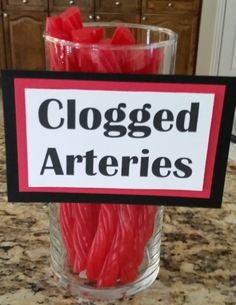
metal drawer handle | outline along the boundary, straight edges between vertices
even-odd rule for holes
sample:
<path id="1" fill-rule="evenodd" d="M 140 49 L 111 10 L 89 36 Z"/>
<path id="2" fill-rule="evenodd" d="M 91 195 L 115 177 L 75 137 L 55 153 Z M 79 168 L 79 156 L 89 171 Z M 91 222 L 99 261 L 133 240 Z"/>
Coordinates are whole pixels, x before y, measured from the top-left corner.
<path id="1" fill-rule="evenodd" d="M 121 2 L 120 4 L 120 1 L 116 1 L 115 4 L 116 6 L 120 6 Z"/>
<path id="2" fill-rule="evenodd" d="M 24 4 L 27 4 L 28 2 L 28 0 L 22 0 L 23 5 Z"/>
<path id="3" fill-rule="evenodd" d="M 8 14 L 7 13 L 3 13 L 3 17 L 6 18 L 8 17 Z"/>
<path id="4" fill-rule="evenodd" d="M 147 21 L 147 17 L 145 16 L 143 16 L 142 19 L 142 21 Z"/>
<path id="5" fill-rule="evenodd" d="M 167 6 L 171 8 L 172 7 L 174 7 L 174 4 L 171 2 L 169 2 Z"/>
<path id="6" fill-rule="evenodd" d="M 89 15 L 89 20 L 93 20 L 94 18 L 94 16 L 93 15 Z"/>
<path id="7" fill-rule="evenodd" d="M 74 0 L 70 0 L 69 3 L 71 5 L 72 5 L 76 2 Z"/>
<path id="8" fill-rule="evenodd" d="M 98 14 L 96 17 L 97 22 L 98 21 L 102 19 L 101 18 Z"/>

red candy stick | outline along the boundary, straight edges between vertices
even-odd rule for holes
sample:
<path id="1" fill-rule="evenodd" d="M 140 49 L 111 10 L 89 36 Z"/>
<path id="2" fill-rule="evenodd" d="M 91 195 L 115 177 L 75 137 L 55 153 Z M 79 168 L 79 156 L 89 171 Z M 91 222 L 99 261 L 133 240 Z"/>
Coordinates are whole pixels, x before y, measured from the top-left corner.
<path id="1" fill-rule="evenodd" d="M 65 34 L 69 35 L 71 41 L 72 35 L 72 31 L 83 27 L 82 22 L 80 11 L 80 9 L 76 6 L 71 6 L 71 7 L 64 11 L 60 16 L 60 17 L 62 21 L 62 27 Z"/>
<path id="2" fill-rule="evenodd" d="M 136 43 L 133 35 L 129 29 L 123 26 L 118 26 L 115 31 L 112 37 L 111 42 L 114 45 L 132 45 Z"/>
<path id="3" fill-rule="evenodd" d="M 94 213 L 97 209 L 97 205 L 89 204 L 74 204 L 73 208 L 74 216 L 73 240 L 73 244 L 75 249 L 76 255 L 76 262 L 74 272 L 80 272 L 86 269 L 88 254 L 92 243 L 94 238 L 95 233 L 97 229 L 97 223 L 98 213 Z"/>
<path id="4" fill-rule="evenodd" d="M 116 230 L 118 217 L 117 214 L 117 206 L 112 204 L 102 204 L 100 210 L 98 221 L 97 229 L 88 255 L 87 266 L 87 275 L 89 279 L 93 281 L 97 280 L 101 271 L 108 251 L 112 243 L 114 235 Z"/>
<path id="5" fill-rule="evenodd" d="M 120 260 L 120 279 L 122 283 L 129 283 L 135 280 L 137 276 L 138 269 L 136 256 L 137 254 L 134 247 L 135 243 L 136 235 L 139 234 L 137 226 L 137 221 L 139 217 L 140 211 L 140 207 L 135 205 L 121 205 L 120 208 L 120 212 L 119 217 L 120 221 L 121 233 Z"/>
<path id="6" fill-rule="evenodd" d="M 147 243 L 151 237 L 153 232 L 155 217 L 157 211 L 157 207 L 149 206 L 135 206 L 136 212 L 135 210 L 136 223 L 134 224 L 135 232 L 134 240 L 130 249 L 126 248 L 127 252 L 126 260 L 122 261 L 121 268 L 120 279 L 122 283 L 129 283 L 133 281 L 137 278 L 138 268 L 142 261 L 145 253 L 145 248 Z"/>
<path id="7" fill-rule="evenodd" d="M 109 250 L 107 251 L 105 260 L 98 278 L 97 281 L 97 287 L 103 288 L 106 287 L 110 287 L 115 285 L 117 281 L 119 276 L 120 266 L 119 253 L 119 249 L 121 245 L 121 229 L 119 224 L 117 222 L 116 229 L 116 230 L 111 243 Z"/>
<path id="8" fill-rule="evenodd" d="M 137 275 L 137 267 L 134 261 L 134 256 L 129 254 L 131 253 L 134 254 L 132 250 L 134 245 L 135 231 L 135 226 L 138 209 L 133 205 L 117 205 L 118 213 L 118 219 L 116 231 L 110 248 L 107 255 L 101 272 L 97 283 L 98 287 L 108 287 L 113 285 L 120 279 L 126 281 L 129 276 L 130 280 L 131 281 L 135 279 Z M 128 269 L 124 272 L 123 268 L 124 264 Z M 123 272 L 120 271 L 123 270 Z"/>
<path id="9" fill-rule="evenodd" d="M 137 206 L 124 204 L 125 205 L 119 205 L 119 222 L 121 238 L 121 243 L 119 251 L 120 257 L 120 262 L 122 263 L 126 261 L 128 254 L 129 256 L 129 251 L 132 251 L 134 244 L 135 235 L 138 212 Z"/>

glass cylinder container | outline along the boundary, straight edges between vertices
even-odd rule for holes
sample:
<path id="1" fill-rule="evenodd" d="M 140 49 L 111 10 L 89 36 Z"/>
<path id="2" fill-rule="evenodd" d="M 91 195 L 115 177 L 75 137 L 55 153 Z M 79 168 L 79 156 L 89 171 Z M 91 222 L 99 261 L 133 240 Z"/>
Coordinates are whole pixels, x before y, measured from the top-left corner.
<path id="1" fill-rule="evenodd" d="M 151 285 L 155 280 L 159 271 L 161 237 L 163 213 L 163 207 L 125 204 L 71 203 L 50 203 L 50 215 L 51 264 L 52 270 L 60 285 L 73 295 L 102 300 L 117 299 L 133 295 Z M 100 22 L 84 24 L 84 26 L 103 28 L 103 39 L 97 44 L 79 43 L 58 39 L 47 34 L 44 35 L 45 40 L 48 70 L 56 71 L 134 74 L 174 74 L 177 35 L 172 31 L 161 27 L 122 23 L 101 23 Z M 110 43 L 112 35 L 117 27 L 128 28 L 135 39 L 135 44 L 120 45 Z"/>

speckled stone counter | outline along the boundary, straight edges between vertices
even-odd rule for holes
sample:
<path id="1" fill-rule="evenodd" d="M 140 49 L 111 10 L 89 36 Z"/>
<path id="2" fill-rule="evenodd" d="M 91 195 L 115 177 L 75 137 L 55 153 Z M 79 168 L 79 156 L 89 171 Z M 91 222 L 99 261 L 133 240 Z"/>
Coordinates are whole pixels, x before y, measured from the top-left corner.
<path id="1" fill-rule="evenodd" d="M 49 259 L 49 238 L 48 207 L 44 204 L 15 204 L 7 203 L 5 178 L 4 142 L 2 122 L 1 121 L 0 134 L 0 305 L 35 305 L 40 304 L 55 305 L 74 304 L 87 305 L 105 304 L 109 305 L 123 304 L 139 305 L 143 304 L 152 305 L 236 305 L 236 165 L 229 161 L 225 187 L 223 208 L 219 210 L 194 209 L 186 208 L 166 208 L 162 241 L 161 264 L 160 272 L 155 283 L 143 292 L 128 300 L 104 302 L 98 302 L 81 299 L 77 300 L 66 295 L 58 289 L 50 272 Z"/>

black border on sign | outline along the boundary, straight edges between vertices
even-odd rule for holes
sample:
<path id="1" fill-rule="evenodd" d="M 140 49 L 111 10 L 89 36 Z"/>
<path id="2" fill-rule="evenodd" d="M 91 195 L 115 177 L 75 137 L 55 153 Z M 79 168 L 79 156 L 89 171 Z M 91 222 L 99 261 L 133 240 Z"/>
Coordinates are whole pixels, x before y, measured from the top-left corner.
<path id="1" fill-rule="evenodd" d="M 84 202 L 111 203 L 141 204 L 152 205 L 179 206 L 194 207 L 218 208 L 221 207 L 228 156 L 232 126 L 236 101 L 236 77 L 195 76 L 169 75 L 132 75 L 67 72 L 31 71 L 2 70 L 2 77 L 4 112 L 6 147 L 7 175 L 8 201 L 13 202 Z M 89 80 L 110 81 L 135 82 L 156 82 L 171 83 L 194 84 L 204 84 L 225 85 L 226 89 L 218 142 L 212 183 L 211 194 L 209 199 L 186 197 L 175 197 L 132 195 L 91 194 L 62 193 L 48 192 L 19 192 L 18 175 L 17 147 L 16 124 L 14 86 L 14 78 L 53 79 Z"/>

